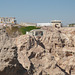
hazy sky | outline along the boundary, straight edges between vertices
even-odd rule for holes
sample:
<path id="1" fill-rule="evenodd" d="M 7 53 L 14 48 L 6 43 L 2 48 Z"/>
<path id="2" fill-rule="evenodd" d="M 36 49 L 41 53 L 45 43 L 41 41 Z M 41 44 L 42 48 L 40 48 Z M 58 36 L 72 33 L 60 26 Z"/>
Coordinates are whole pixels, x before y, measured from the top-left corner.
<path id="1" fill-rule="evenodd" d="M 75 0 L 0 0 L 0 16 L 3 17 L 16 17 L 17 21 L 19 22 L 23 21 L 21 22 L 31 22 L 35 23 L 40 22 L 50 22 L 52 20 L 62 20 L 63 24 L 66 25 L 70 23 L 75 23 Z"/>

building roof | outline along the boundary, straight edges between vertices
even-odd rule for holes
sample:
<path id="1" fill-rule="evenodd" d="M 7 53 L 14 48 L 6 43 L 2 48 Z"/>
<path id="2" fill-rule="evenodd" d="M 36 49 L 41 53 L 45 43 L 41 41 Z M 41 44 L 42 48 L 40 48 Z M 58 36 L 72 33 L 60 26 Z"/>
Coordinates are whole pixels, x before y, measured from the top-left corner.
<path id="1" fill-rule="evenodd" d="M 0 17 L 1 18 L 3 19 L 6 18 L 12 19 L 10 18 L 15 19 L 15 17 Z"/>
<path id="2" fill-rule="evenodd" d="M 52 20 L 51 23 L 61 23 L 61 20 Z"/>

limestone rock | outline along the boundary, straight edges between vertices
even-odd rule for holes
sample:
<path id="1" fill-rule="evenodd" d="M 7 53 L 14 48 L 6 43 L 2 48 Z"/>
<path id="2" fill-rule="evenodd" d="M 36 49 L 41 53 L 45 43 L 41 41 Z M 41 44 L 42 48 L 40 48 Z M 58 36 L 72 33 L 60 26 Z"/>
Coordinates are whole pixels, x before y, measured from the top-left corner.
<path id="1" fill-rule="evenodd" d="M 0 38 L 0 75 L 27 75 L 27 70 L 24 68 L 23 67 L 19 62 L 17 59 L 18 57 L 17 51 L 17 47 L 15 43 L 14 44 L 14 39 L 10 38 L 9 37 L 5 31 L 3 30 L 1 30 L 0 33 L 1 33 Z"/>

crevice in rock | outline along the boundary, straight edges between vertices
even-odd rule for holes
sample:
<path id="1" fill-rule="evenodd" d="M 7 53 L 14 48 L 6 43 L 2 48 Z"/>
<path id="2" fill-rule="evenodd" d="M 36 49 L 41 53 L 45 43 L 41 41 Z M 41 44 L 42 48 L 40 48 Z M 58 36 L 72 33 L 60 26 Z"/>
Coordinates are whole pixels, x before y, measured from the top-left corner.
<path id="1" fill-rule="evenodd" d="M 60 68 L 62 72 L 63 71 L 65 74 L 65 75 L 69 75 L 67 72 L 58 65 L 56 63 L 56 66 Z"/>

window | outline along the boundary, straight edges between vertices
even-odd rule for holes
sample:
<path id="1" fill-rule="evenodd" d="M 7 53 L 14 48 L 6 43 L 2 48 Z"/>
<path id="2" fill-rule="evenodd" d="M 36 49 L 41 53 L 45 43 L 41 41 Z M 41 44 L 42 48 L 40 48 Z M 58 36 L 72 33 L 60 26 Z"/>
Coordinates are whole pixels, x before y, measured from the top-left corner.
<path id="1" fill-rule="evenodd" d="M 43 36 L 43 32 L 41 32 L 42 37 Z"/>
<path id="2" fill-rule="evenodd" d="M 35 34 L 37 37 L 38 33 L 38 32 L 36 32 Z"/>
<path id="3" fill-rule="evenodd" d="M 5 19 L 4 17 L 4 21 L 5 23 Z"/>
<path id="4" fill-rule="evenodd" d="M 2 19 L 1 20 L 2 22 Z"/>
<path id="5" fill-rule="evenodd" d="M 10 18 L 9 21 L 10 23 Z"/>
<path id="6" fill-rule="evenodd" d="M 8 18 L 4 19 L 7 21 L 5 22 L 8 22 Z"/>
<path id="7" fill-rule="evenodd" d="M 43 31 L 36 31 L 35 36 L 43 36 Z"/>

